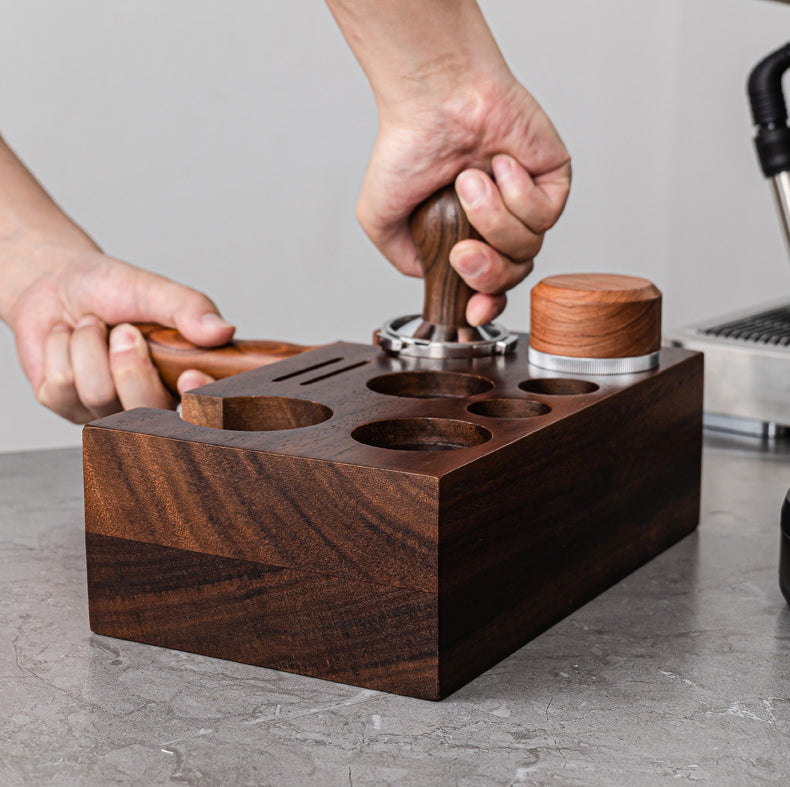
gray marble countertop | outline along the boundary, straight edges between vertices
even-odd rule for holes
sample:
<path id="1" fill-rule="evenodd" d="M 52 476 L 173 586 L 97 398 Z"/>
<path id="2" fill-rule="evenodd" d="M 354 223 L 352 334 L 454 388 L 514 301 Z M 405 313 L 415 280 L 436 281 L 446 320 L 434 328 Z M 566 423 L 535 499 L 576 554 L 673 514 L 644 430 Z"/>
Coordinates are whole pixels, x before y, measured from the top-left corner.
<path id="1" fill-rule="evenodd" d="M 693 534 L 441 703 L 430 703 L 93 635 L 88 626 L 83 537 L 80 454 L 77 450 L 0 454 L 0 784 L 187 784 L 358 785 L 662 784 L 686 780 L 721 784 L 786 783 L 790 775 L 790 615 L 777 585 L 779 507 L 790 484 L 790 449 L 706 436 L 702 523 Z"/>

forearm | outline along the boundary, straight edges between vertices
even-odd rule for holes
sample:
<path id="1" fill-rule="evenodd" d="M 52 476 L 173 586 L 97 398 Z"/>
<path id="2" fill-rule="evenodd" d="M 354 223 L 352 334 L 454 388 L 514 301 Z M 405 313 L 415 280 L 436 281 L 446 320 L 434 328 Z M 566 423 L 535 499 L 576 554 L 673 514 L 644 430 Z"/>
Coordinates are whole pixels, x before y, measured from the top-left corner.
<path id="1" fill-rule="evenodd" d="M 0 137 L 0 318 L 9 323 L 13 306 L 21 293 L 35 280 L 56 264 L 56 249 L 69 249 L 98 252 L 98 247 L 58 206 Z"/>
<path id="2" fill-rule="evenodd" d="M 471 93 L 487 82 L 510 76 L 507 66 L 475 0 L 326 0 L 328 6 L 369 80 L 382 120 L 397 119 L 400 113 L 411 111 L 413 106 L 447 98 L 454 101 L 462 100 L 466 87 Z"/>

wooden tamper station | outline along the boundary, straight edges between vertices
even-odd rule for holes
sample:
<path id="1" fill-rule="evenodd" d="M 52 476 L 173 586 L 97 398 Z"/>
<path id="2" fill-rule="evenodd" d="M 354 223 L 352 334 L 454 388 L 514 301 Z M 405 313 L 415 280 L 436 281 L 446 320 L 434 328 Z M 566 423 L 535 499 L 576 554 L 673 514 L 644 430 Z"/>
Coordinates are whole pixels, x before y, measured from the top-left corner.
<path id="1" fill-rule="evenodd" d="M 340 342 L 311 349 L 285 347 L 282 360 L 222 379 L 184 395 L 182 413 L 142 408 L 100 419 L 84 428 L 87 563 L 91 629 L 98 633 L 417 697 L 440 700 L 694 529 L 698 523 L 702 416 L 702 355 L 677 348 L 660 348 L 660 294 L 649 282 L 629 276 L 551 276 L 533 289 L 532 338 L 491 325 L 475 333 L 463 320 L 467 295 L 446 260 L 451 246 L 471 231 L 450 189 L 432 197 L 416 214 L 411 227 L 427 269 L 424 315 L 391 321 L 378 332 L 379 346 Z M 189 346 L 171 347 L 166 334 L 151 329 L 152 354 L 171 374 L 198 364 Z M 253 346 L 229 346 L 224 353 L 246 364 L 256 357 Z"/>

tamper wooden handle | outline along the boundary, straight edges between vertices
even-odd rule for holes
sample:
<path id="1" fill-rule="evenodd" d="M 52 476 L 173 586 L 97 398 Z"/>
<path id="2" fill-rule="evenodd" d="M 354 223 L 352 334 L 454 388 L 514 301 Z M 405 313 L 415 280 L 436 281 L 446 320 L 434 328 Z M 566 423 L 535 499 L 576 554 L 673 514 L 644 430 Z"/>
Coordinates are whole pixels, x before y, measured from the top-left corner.
<path id="1" fill-rule="evenodd" d="M 259 340 L 237 340 L 217 348 L 201 348 L 189 342 L 176 330 L 151 323 L 136 326 L 143 334 L 147 342 L 152 360 L 167 388 L 177 394 L 177 380 L 181 373 L 188 369 L 197 369 L 217 379 L 223 378 L 265 365 L 313 349 L 312 347 L 282 342 Z"/>
<path id="2" fill-rule="evenodd" d="M 426 323 L 453 329 L 470 328 L 465 316 L 467 303 L 474 292 L 449 264 L 449 252 L 458 241 L 469 238 L 480 239 L 479 235 L 469 223 L 452 185 L 438 191 L 418 206 L 410 218 L 410 229 L 419 253 L 424 276 L 425 288 L 423 318 Z"/>
<path id="3" fill-rule="evenodd" d="M 575 274 L 546 277 L 534 287 L 531 294 L 531 318 L 530 347 L 547 354 L 579 358 L 627 358 L 647 355 L 658 350 L 661 344 L 661 293 L 648 279 L 614 274 Z"/>

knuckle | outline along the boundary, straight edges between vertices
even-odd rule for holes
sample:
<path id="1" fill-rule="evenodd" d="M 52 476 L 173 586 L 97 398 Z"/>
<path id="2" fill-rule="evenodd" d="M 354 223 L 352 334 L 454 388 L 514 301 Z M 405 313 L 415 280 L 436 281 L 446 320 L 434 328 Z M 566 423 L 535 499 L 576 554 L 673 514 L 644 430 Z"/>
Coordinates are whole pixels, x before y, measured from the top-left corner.
<path id="1" fill-rule="evenodd" d="M 215 303 L 205 294 L 197 290 L 190 289 L 189 292 L 193 307 L 197 311 L 203 312 L 214 311 L 218 311 Z M 138 329 L 134 328 L 135 332 Z"/>
<path id="2" fill-rule="evenodd" d="M 527 277 L 532 271 L 534 267 L 534 264 L 532 260 L 528 260 L 519 264 L 513 274 L 512 280 L 510 284 L 511 287 L 517 285 Z"/>
<path id="3" fill-rule="evenodd" d="M 104 388 L 99 390 L 93 389 L 88 393 L 82 393 L 81 400 L 84 406 L 92 410 L 104 409 L 112 406 L 116 399 L 115 389 Z"/>
<path id="4" fill-rule="evenodd" d="M 38 402 L 45 407 L 50 409 L 55 410 L 54 402 L 48 392 L 43 386 L 37 391 L 35 395 Z"/>
<path id="5" fill-rule="evenodd" d="M 142 375 L 151 375 L 153 368 L 150 359 L 141 357 L 140 355 L 132 351 L 120 351 L 110 357 L 110 365 L 111 373 L 114 378 L 121 378 L 126 379 L 132 377 L 138 377 Z"/>
<path id="6" fill-rule="evenodd" d="M 531 238 L 521 246 L 518 254 L 513 258 L 518 262 L 522 263 L 535 257 L 539 252 L 542 247 L 544 235 L 540 234 Z"/>
<path id="7" fill-rule="evenodd" d="M 503 264 L 499 263 L 489 267 L 487 271 L 478 278 L 475 282 L 475 289 L 486 294 L 495 294 L 500 292 L 506 288 L 507 273 Z"/>
<path id="8" fill-rule="evenodd" d="M 59 370 L 61 371 L 50 372 L 46 377 L 44 383 L 48 391 L 55 392 L 61 392 L 69 389 L 74 386 L 74 376 L 72 370 Z"/>
<path id="9" fill-rule="evenodd" d="M 541 235 L 545 233 L 555 225 L 560 215 L 549 214 L 544 215 L 538 215 L 532 223 L 531 221 L 532 228 L 535 233 Z"/>
<path id="10" fill-rule="evenodd" d="M 64 405 L 60 397 L 54 393 L 44 384 L 36 393 L 36 398 L 39 403 L 59 416 L 73 423 L 78 424 L 86 423 L 90 419 L 86 417 L 85 413 Z"/>
<path id="11" fill-rule="evenodd" d="M 109 362 L 112 369 L 138 371 L 146 368 L 150 363 L 150 359 L 144 346 L 135 345 L 110 347 L 109 358 Z"/>
<path id="12" fill-rule="evenodd" d="M 500 210 L 493 209 L 483 212 L 477 219 L 477 223 L 476 227 L 484 237 L 490 236 L 494 238 L 506 237 L 512 230 L 512 219 L 510 219 Z"/>

